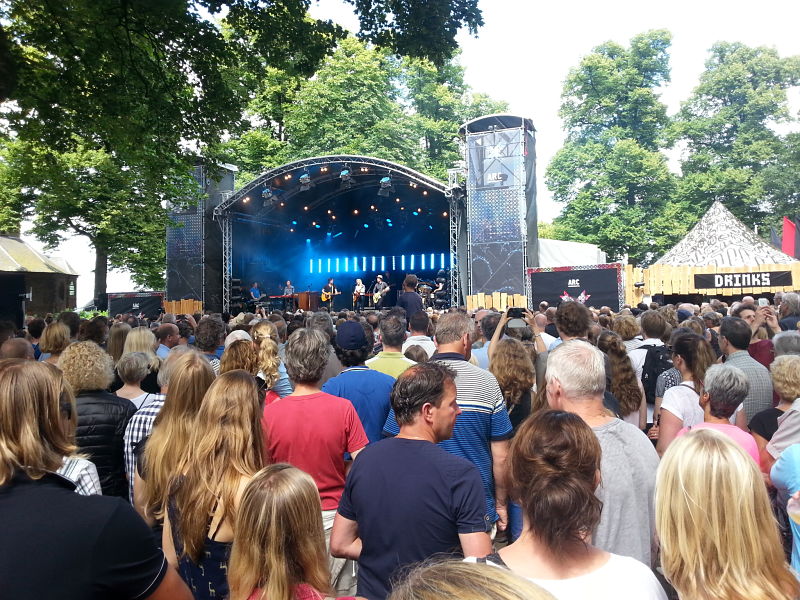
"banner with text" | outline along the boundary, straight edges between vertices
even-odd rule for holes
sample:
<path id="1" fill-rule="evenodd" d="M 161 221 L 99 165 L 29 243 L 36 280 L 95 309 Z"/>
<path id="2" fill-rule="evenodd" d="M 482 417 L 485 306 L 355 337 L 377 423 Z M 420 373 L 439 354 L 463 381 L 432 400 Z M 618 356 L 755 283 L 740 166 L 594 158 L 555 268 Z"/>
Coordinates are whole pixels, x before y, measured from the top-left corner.
<path id="1" fill-rule="evenodd" d="M 701 274 L 694 274 L 694 284 L 696 289 L 714 289 L 737 288 L 764 287 L 779 287 L 792 285 L 792 275 L 791 271 L 774 271 L 770 272 Z"/>

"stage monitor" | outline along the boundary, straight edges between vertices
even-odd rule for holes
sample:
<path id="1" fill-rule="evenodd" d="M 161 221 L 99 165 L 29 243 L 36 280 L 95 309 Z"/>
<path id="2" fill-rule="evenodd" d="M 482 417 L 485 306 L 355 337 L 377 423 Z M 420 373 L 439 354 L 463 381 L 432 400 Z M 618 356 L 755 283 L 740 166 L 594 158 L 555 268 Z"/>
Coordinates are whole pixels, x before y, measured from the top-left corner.
<path id="1" fill-rule="evenodd" d="M 622 282 L 622 269 L 619 263 L 608 264 L 529 269 L 533 304 L 537 305 L 542 301 L 546 301 L 551 306 L 557 306 L 564 301 L 577 301 L 591 307 L 600 308 L 606 305 L 615 312 L 619 311 L 624 301 L 624 292 Z"/>

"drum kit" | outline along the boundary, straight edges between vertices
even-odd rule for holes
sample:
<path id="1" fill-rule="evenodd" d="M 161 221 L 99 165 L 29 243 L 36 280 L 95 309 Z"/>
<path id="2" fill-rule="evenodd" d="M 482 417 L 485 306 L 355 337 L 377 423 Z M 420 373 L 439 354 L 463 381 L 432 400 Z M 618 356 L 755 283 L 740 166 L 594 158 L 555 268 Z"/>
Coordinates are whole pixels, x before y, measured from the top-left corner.
<path id="1" fill-rule="evenodd" d="M 421 296 L 423 300 L 423 304 L 426 308 L 429 307 L 433 307 L 434 303 L 433 295 L 433 291 L 436 287 L 424 282 L 420 282 L 417 287 L 417 293 Z"/>

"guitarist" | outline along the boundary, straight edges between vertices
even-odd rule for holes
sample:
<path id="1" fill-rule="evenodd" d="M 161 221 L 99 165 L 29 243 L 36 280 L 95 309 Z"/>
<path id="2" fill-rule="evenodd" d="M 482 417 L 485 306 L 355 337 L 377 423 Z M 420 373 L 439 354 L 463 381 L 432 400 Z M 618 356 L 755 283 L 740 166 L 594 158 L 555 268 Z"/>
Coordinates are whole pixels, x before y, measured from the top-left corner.
<path id="1" fill-rule="evenodd" d="M 353 294 L 353 309 L 356 311 L 362 311 L 364 307 L 364 298 L 366 290 L 365 286 L 360 278 L 358 278 L 354 281 L 356 281 Z"/>
<path id="2" fill-rule="evenodd" d="M 327 307 L 329 311 L 332 309 L 333 297 L 340 293 L 336 287 L 333 278 L 329 278 L 327 283 L 322 289 L 322 293 L 320 299 L 320 307 Z"/>
<path id="3" fill-rule="evenodd" d="M 382 275 L 377 275 L 375 284 L 373 288 L 373 299 L 375 302 L 375 308 L 380 310 L 384 307 L 385 297 L 388 291 L 389 285 L 383 279 Z"/>

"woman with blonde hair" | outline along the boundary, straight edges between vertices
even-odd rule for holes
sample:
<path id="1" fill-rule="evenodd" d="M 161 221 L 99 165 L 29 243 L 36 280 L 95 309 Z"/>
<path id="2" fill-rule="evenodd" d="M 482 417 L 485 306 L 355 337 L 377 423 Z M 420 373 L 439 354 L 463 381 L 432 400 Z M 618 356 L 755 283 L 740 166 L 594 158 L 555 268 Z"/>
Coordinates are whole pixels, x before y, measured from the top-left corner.
<path id="1" fill-rule="evenodd" d="M 613 331 L 603 330 L 598 337 L 597 346 L 608 358 L 611 369 L 611 392 L 619 402 L 620 414 L 623 420 L 632 424 L 642 430 L 646 427 L 647 417 L 647 408 L 644 390 L 636 374 L 621 336 Z"/>
<path id="2" fill-rule="evenodd" d="M 162 538 L 164 550 L 169 562 L 178 567 L 183 578 L 195 592 L 196 600 L 228 597 L 227 568 L 229 551 L 234 535 L 234 525 L 242 493 L 253 476 L 262 468 L 264 461 L 263 441 L 260 423 L 260 400 L 255 380 L 249 373 L 239 370 L 220 375 L 211 385 L 204 397 L 192 429 L 185 455 L 171 480 Z"/>
<path id="3" fill-rule="evenodd" d="M 247 372 L 254 376 L 258 374 L 259 370 L 258 365 L 258 358 L 255 347 L 252 341 L 245 339 L 241 339 L 232 342 L 227 347 L 220 360 L 220 374 L 230 371 L 239 369 Z"/>
<path id="4" fill-rule="evenodd" d="M 278 359 L 278 376 L 272 384 L 265 385 L 265 389 L 270 390 L 282 398 L 292 393 L 293 388 L 284 364 L 280 338 L 277 327 L 272 321 L 262 320 L 255 324 L 251 330 L 251 336 L 258 350 L 260 371 L 258 377 L 266 382 L 270 375 L 274 359 L 268 357 L 272 355 L 271 348 L 268 348 L 267 354 L 262 356 L 261 346 L 263 341 L 268 339 L 275 342 Z"/>
<path id="5" fill-rule="evenodd" d="M 454 561 L 424 563 L 418 566 L 393 588 L 388 600 L 557 600 L 548 591 L 506 570 L 480 563 L 474 564 Z"/>
<path id="6" fill-rule="evenodd" d="M 274 388 L 280 377 L 280 368 L 282 365 L 278 349 L 278 345 L 272 339 L 268 338 L 261 341 L 260 345 L 256 350 L 257 354 L 256 358 L 258 368 L 257 379 L 259 382 L 261 391 L 266 390 L 264 402 L 265 407 L 282 397 Z"/>
<path id="7" fill-rule="evenodd" d="M 800 585 L 786 563 L 776 524 L 761 474 L 756 464 L 740 446 L 723 434 L 709 429 L 700 429 L 686 434 L 673 442 L 664 455 L 658 468 L 655 493 L 656 525 L 661 545 L 661 563 L 665 575 L 683 600 L 796 600 L 800 595 Z"/>
<path id="8" fill-rule="evenodd" d="M 149 370 L 147 374 L 140 384 L 141 389 L 145 392 L 153 394 L 160 394 L 160 387 L 158 384 L 157 377 L 161 362 L 155 352 L 157 345 L 157 340 L 154 334 L 146 327 L 136 327 L 131 330 L 125 339 L 122 356 L 134 352 L 144 353 L 147 357 Z M 112 393 L 124 386 L 124 383 L 117 371 L 113 382 L 109 389 Z"/>
<path id="9" fill-rule="evenodd" d="M 165 507 L 168 500 L 170 479 L 177 473 L 177 466 L 189 445 L 195 418 L 205 395 L 214 380 L 214 374 L 209 361 L 195 352 L 190 352 L 177 358 L 171 366 L 172 372 L 164 404 L 154 421 L 151 435 L 140 443 L 134 451 L 140 459 L 134 484 L 134 503 L 137 510 L 146 520 L 162 521 Z"/>
<path id="10" fill-rule="evenodd" d="M 595 493 L 600 481 L 601 446 L 591 427 L 578 415 L 558 410 L 548 410 L 532 414 L 522 425 L 510 445 L 509 476 L 512 498 L 521 504 L 526 518 L 522 534 L 518 540 L 485 559 L 487 563 L 507 568 L 546 589 L 560 600 L 666 600 L 666 595 L 648 566 L 633 558 L 610 553 L 592 545 L 592 533 L 600 522 L 602 503 Z"/>
<path id="11" fill-rule="evenodd" d="M 716 362 L 716 358 L 710 345 L 703 337 L 692 332 L 674 337 L 671 349 L 673 364 L 678 370 L 681 376 L 681 383 L 665 390 L 658 417 L 658 442 L 656 448 L 660 456 L 663 454 L 682 428 L 696 425 L 704 422 L 704 411 L 700 404 L 700 396 L 704 393 L 703 382 L 707 369 Z"/>
<path id="12" fill-rule="evenodd" d="M 229 568 L 230 600 L 321 600 L 331 593 L 330 573 L 317 486 L 311 476 L 288 464 L 282 463 L 269 466 L 258 472 L 244 490 L 237 516 Z"/>
<path id="13" fill-rule="evenodd" d="M 131 330 L 131 328 L 129 324 L 122 322 L 118 322 L 113 324 L 110 330 L 107 345 L 107 351 L 110 354 L 115 365 L 120 359 L 123 353 L 125 343 L 127 336 Z"/>
<path id="14" fill-rule="evenodd" d="M 53 365 L 57 365 L 61 354 L 70 344 L 70 331 L 68 327 L 60 322 L 54 322 L 46 326 L 40 339 L 39 346 L 42 354 L 49 354 L 47 358 L 41 359 L 42 361 Z"/>
<path id="15" fill-rule="evenodd" d="M 106 391 L 113 379 L 113 367 L 111 357 L 95 343 L 86 341 L 73 343 L 62 352 L 58 365 L 76 396 L 77 418 L 76 441 L 81 450 L 96 466 L 104 494 L 128 498 L 128 486 L 124 463 L 123 438 L 128 421 L 137 410 L 130 400 L 119 397 Z"/>

